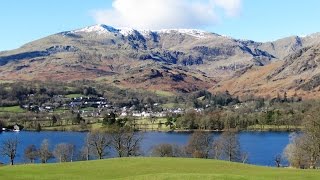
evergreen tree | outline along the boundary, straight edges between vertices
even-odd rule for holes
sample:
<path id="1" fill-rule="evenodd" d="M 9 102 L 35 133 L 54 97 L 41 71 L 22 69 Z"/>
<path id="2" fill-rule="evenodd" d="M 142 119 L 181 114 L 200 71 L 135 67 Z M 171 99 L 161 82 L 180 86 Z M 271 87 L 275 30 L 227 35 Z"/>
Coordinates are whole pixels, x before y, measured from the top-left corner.
<path id="1" fill-rule="evenodd" d="M 113 112 L 111 112 L 111 113 L 104 117 L 103 121 L 103 125 L 112 125 L 116 123 L 116 114 Z"/>

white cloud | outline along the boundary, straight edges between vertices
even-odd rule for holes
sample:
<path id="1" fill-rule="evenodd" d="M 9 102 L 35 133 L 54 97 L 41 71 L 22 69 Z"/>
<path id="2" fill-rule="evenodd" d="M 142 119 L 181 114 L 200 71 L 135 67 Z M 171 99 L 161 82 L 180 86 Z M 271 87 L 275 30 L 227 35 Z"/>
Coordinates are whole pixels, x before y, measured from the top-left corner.
<path id="1" fill-rule="evenodd" d="M 241 0 L 113 0 L 112 8 L 107 9 L 95 10 L 91 13 L 97 23 L 110 25 L 116 27 L 130 27 L 140 29 L 154 29 L 152 30 L 167 28 L 205 28 L 213 26 L 220 20 L 221 14 L 217 13 L 219 8 L 228 16 L 234 16 L 239 13 L 241 6 Z"/>
<path id="2" fill-rule="evenodd" d="M 217 6 L 225 10 L 225 13 L 229 16 L 236 16 L 240 13 L 241 7 L 241 0 L 212 0 L 212 3 Z"/>

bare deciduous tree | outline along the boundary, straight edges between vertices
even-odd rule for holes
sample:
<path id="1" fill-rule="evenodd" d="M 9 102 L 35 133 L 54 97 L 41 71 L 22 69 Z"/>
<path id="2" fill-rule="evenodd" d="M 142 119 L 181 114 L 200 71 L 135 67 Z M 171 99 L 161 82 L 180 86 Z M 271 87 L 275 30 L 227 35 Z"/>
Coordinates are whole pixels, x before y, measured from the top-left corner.
<path id="1" fill-rule="evenodd" d="M 0 153 L 2 156 L 9 157 L 10 161 L 11 166 L 12 165 L 14 164 L 14 160 L 17 154 L 17 150 L 18 144 L 19 142 L 17 137 L 13 138 L 10 138 L 3 141 L 0 151 Z"/>
<path id="2" fill-rule="evenodd" d="M 75 156 L 76 146 L 74 144 L 70 144 L 69 142 L 68 147 L 70 158 L 70 162 L 73 162 L 74 154 Z"/>
<path id="3" fill-rule="evenodd" d="M 110 140 L 108 134 L 104 131 L 93 131 L 88 134 L 88 142 L 92 151 L 92 153 L 100 159 L 102 159 L 108 154 L 107 149 L 110 145 Z"/>
<path id="4" fill-rule="evenodd" d="M 241 152 L 241 161 L 242 163 L 246 163 L 248 161 L 249 155 L 247 152 Z"/>
<path id="5" fill-rule="evenodd" d="M 49 145 L 49 141 L 48 139 L 44 139 L 41 144 L 40 147 L 39 151 L 38 154 L 39 152 L 39 157 L 42 163 L 47 163 L 47 161 L 53 157 L 52 152 L 50 150 Z"/>
<path id="6" fill-rule="evenodd" d="M 288 160 L 290 164 L 290 166 L 298 168 L 306 168 L 315 169 L 317 165 L 320 161 L 320 113 L 319 108 L 320 108 L 319 104 L 313 103 L 311 108 L 305 113 L 303 120 L 303 124 L 304 128 L 303 130 L 303 134 L 299 135 L 295 135 L 291 140 L 291 143 L 285 148 L 284 153 Z"/>
<path id="7" fill-rule="evenodd" d="M 303 147 L 305 147 L 305 137 L 302 135 L 299 136 L 299 135 L 294 134 L 290 139 L 290 143 L 288 144 L 284 150 L 284 155 L 287 159 L 290 164 L 291 167 L 300 168 L 307 168 L 309 159 L 307 150 L 309 149 Z"/>
<path id="8" fill-rule="evenodd" d="M 61 163 L 62 162 L 66 162 L 71 161 L 71 163 L 73 158 L 75 146 L 72 144 L 65 143 L 61 143 L 57 145 L 56 144 L 55 150 L 54 148 L 53 154 L 57 160 L 57 161 Z"/>
<path id="9" fill-rule="evenodd" d="M 109 131 L 110 139 L 110 146 L 115 149 L 119 157 L 126 157 L 135 156 L 139 155 L 140 149 L 140 144 L 142 139 L 142 135 L 139 133 L 128 127 L 114 127 L 113 129 Z"/>
<path id="10" fill-rule="evenodd" d="M 229 161 L 240 162 L 241 160 L 241 153 L 239 140 L 237 136 L 236 132 L 226 131 L 228 132 L 223 132 L 220 136 L 216 144 L 216 146 L 219 147 L 215 150 L 221 151 L 216 153 L 220 155 L 220 159 L 224 159 Z"/>
<path id="11" fill-rule="evenodd" d="M 182 147 L 179 146 L 174 144 L 159 144 L 155 146 L 152 149 L 151 155 L 153 156 L 160 157 L 182 157 L 184 156 L 184 152 L 182 148 Z"/>
<path id="12" fill-rule="evenodd" d="M 28 160 L 29 160 L 30 163 L 34 163 L 34 161 L 38 158 L 38 154 L 39 154 L 37 149 L 36 146 L 32 144 L 32 145 L 27 146 L 24 151 L 24 157 Z"/>
<path id="13" fill-rule="evenodd" d="M 304 133 L 303 137 L 304 141 L 303 140 L 305 152 L 308 154 L 309 158 L 309 168 L 314 169 L 316 168 L 316 165 L 320 160 L 320 114 L 319 107 L 316 107 L 310 111 L 305 117 L 304 122 Z"/>
<path id="14" fill-rule="evenodd" d="M 189 139 L 188 143 L 186 147 L 186 153 L 191 156 L 197 158 L 209 158 L 209 154 L 212 149 L 212 144 L 213 140 L 212 135 L 208 132 L 204 132 L 196 131 L 198 132 L 194 132 Z"/>
<path id="15" fill-rule="evenodd" d="M 85 139 L 84 145 L 82 147 L 80 151 L 80 160 L 84 160 L 88 161 L 90 158 L 90 148 L 89 139 L 89 135 L 88 133 Z"/>

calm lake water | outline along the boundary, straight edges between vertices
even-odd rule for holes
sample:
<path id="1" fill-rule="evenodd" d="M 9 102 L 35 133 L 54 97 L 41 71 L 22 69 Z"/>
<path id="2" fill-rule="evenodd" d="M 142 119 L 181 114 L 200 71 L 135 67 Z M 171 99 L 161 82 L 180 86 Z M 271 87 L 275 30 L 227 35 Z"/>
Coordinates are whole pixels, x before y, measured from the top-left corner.
<path id="1" fill-rule="evenodd" d="M 242 132 L 238 134 L 240 139 L 241 148 L 248 153 L 249 157 L 249 163 L 252 164 L 268 166 L 274 166 L 274 158 L 277 154 L 281 154 L 286 145 L 289 143 L 289 137 L 290 133 L 286 132 Z M 34 144 L 39 147 L 43 139 L 49 139 L 52 149 L 56 144 L 63 143 L 71 143 L 75 145 L 78 150 L 82 147 L 86 133 L 74 132 L 34 132 L 23 131 L 19 132 L 6 132 L 0 133 L 0 146 L 3 140 L 12 137 L 17 137 L 20 143 L 18 149 L 18 156 L 14 162 L 20 163 L 24 162 L 23 153 L 24 149 L 30 144 Z M 169 143 L 181 145 L 185 145 L 187 143 L 190 133 L 175 133 L 153 132 L 145 132 L 142 144 L 142 149 L 147 156 L 153 146 L 162 143 Z M 0 156 L 0 162 L 8 163 L 8 159 Z M 219 133 L 214 133 L 215 138 L 219 136 Z"/>

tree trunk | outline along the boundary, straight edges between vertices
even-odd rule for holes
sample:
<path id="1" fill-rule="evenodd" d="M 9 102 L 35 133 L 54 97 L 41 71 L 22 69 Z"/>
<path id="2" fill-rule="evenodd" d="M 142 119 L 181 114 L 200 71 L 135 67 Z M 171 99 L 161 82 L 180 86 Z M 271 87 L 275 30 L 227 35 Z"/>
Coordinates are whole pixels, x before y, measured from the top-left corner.
<path id="1" fill-rule="evenodd" d="M 316 158 L 315 158 L 312 156 L 310 160 L 310 169 L 315 169 L 316 168 L 315 163 L 316 165 Z"/>
<path id="2" fill-rule="evenodd" d="M 86 151 L 87 149 L 86 156 L 86 160 L 89 161 L 89 148 L 87 146 L 87 148 Z"/>

